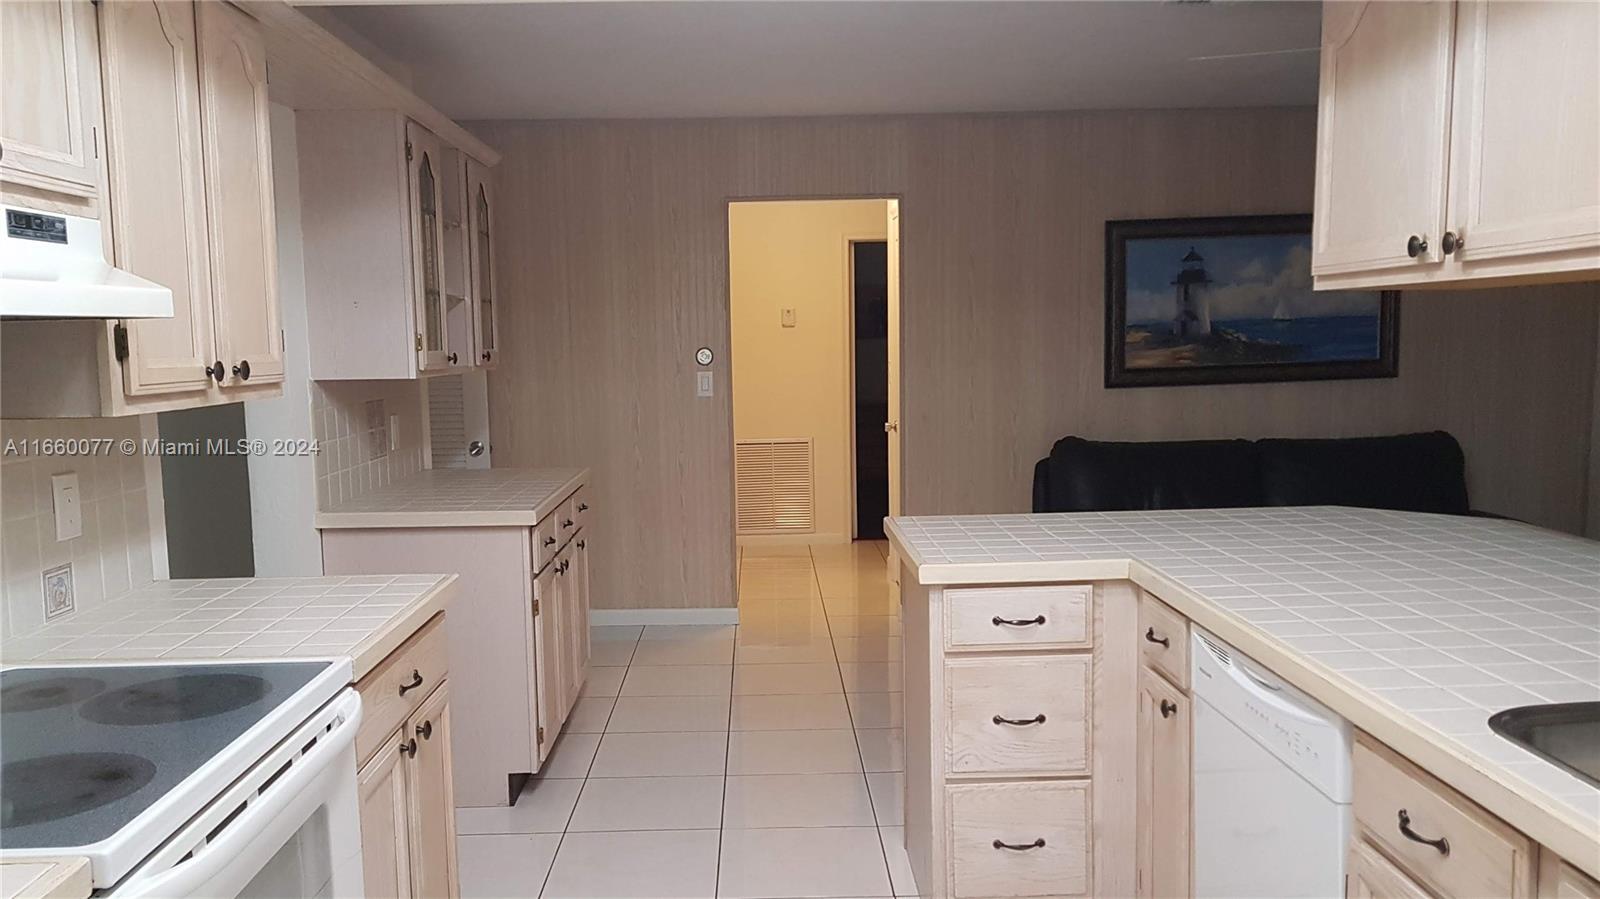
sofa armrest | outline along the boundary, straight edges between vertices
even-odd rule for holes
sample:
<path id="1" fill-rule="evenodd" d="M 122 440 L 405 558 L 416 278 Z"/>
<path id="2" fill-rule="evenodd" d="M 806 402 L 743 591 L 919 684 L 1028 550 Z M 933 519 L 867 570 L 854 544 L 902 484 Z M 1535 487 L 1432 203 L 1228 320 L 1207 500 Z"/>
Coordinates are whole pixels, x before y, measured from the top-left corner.
<path id="1" fill-rule="evenodd" d="M 1038 461 L 1035 465 L 1032 486 L 1032 512 L 1037 513 L 1049 512 L 1048 470 L 1050 461 L 1048 457 Z"/>

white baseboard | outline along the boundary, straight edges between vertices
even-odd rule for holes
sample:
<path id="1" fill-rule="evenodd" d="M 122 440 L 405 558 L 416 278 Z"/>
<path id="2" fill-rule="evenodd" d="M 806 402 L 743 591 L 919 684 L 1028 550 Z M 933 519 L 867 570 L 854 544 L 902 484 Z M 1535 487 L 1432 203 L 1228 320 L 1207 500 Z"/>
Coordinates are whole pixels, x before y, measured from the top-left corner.
<path id="1" fill-rule="evenodd" d="M 636 609 L 594 609 L 590 611 L 590 626 L 684 625 L 738 625 L 738 608 L 724 608 Z"/>
<path id="2" fill-rule="evenodd" d="M 850 535 L 835 533 L 806 533 L 798 534 L 741 535 L 736 538 L 739 546 L 770 546 L 847 544 L 852 542 Z"/>

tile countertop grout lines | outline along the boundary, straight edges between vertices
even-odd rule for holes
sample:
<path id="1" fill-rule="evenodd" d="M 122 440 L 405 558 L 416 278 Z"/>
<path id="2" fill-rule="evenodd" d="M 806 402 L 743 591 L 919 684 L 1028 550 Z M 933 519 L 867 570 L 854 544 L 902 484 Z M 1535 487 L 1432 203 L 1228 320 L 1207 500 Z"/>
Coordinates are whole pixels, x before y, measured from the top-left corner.
<path id="1" fill-rule="evenodd" d="M 1600 875 L 1600 790 L 1492 732 L 1486 718 L 1503 708 L 1557 701 L 1600 700 L 1600 544 L 1506 520 L 1333 507 L 1276 507 L 1252 509 L 907 518 L 890 520 L 891 541 L 923 583 L 939 584 L 1131 579 L 1352 721 L 1592 874 Z"/>
<path id="2" fill-rule="evenodd" d="M 322 528 L 442 527 L 457 526 L 533 526 L 556 509 L 561 502 L 589 478 L 587 468 L 524 469 L 493 468 L 472 470 L 428 469 L 316 513 L 315 526 Z"/>
<path id="3" fill-rule="evenodd" d="M 357 681 L 431 617 L 445 608 L 457 593 L 457 576 L 432 574 L 158 580 L 91 611 L 87 610 L 24 635 L 0 640 L 0 658 L 5 664 L 218 659 L 352 658 Z"/>

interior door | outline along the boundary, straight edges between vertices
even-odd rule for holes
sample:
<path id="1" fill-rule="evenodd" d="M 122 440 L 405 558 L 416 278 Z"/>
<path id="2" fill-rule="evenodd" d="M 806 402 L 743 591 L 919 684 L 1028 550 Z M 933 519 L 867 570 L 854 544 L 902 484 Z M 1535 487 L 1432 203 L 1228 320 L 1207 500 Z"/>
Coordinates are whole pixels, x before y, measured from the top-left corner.
<path id="1" fill-rule="evenodd" d="M 443 233 L 443 179 L 449 177 L 441 142 L 431 132 L 409 120 L 406 127 L 406 151 L 410 167 L 411 219 L 416 337 L 419 369 L 427 372 L 450 368 L 446 300 L 444 292 Z"/>
<path id="2" fill-rule="evenodd" d="M 1595 76 L 1600 56 L 1600 3 L 1531 3 L 1467 2 L 1458 7 L 1454 115 L 1452 121 L 1452 187 L 1449 227 L 1465 241 L 1456 253 L 1463 263 L 1575 249 L 1600 249 L 1600 79 Z"/>
<path id="3" fill-rule="evenodd" d="M 420 897 L 457 897 L 459 893 L 457 870 L 453 793 L 451 779 L 449 684 L 444 682 L 421 704 L 408 722 L 410 732 L 405 738 L 416 740 L 416 749 L 407 760 L 410 799 L 411 857 L 414 894 Z"/>
<path id="4" fill-rule="evenodd" d="M 364 895 L 370 899 L 407 899 L 415 894 L 411 879 L 410 808 L 407 796 L 407 770 L 400 733 L 386 741 L 378 751 L 359 771 L 358 780 Z"/>
<path id="5" fill-rule="evenodd" d="M 284 374 L 284 349 L 276 279 L 277 262 L 265 46 L 257 22 L 225 2 L 195 4 L 200 46 L 201 114 L 208 218 L 210 231 L 216 339 L 219 355 L 227 370 L 227 386 L 282 382 Z"/>
<path id="6" fill-rule="evenodd" d="M 1444 229 L 1454 13 L 1454 0 L 1407 3 L 1329 3 L 1324 5 L 1313 236 L 1313 274 L 1324 275 L 1438 264 L 1444 259 L 1439 238 Z"/>
<path id="7" fill-rule="evenodd" d="M 901 303 L 900 274 L 901 270 L 900 209 L 898 199 L 888 199 L 887 243 L 888 395 L 889 420 L 884 424 L 889 433 L 889 516 L 902 515 L 903 432 L 901 426 L 902 407 L 901 388 Z"/>
<path id="8" fill-rule="evenodd" d="M 1138 896 L 1153 899 L 1190 895 L 1191 810 L 1190 805 L 1190 704 L 1186 695 L 1150 668 L 1141 668 L 1139 684 L 1137 814 L 1137 848 Z"/>
<path id="9" fill-rule="evenodd" d="M 496 212 L 488 168 L 468 158 L 467 165 L 469 217 L 470 222 L 469 237 L 472 304 L 474 308 L 473 323 L 478 356 L 475 364 L 481 367 L 492 367 L 499 357 L 497 287 L 493 238 Z"/>
<path id="10" fill-rule="evenodd" d="M 76 197 L 93 198 L 98 195 L 100 180 L 96 128 L 100 114 L 101 90 L 94 6 L 83 0 L 8 0 L 0 4 L 0 34 L 4 34 L 4 48 L 0 55 L 0 138 L 5 148 L 0 160 L 0 176 L 11 182 Z"/>
<path id="11" fill-rule="evenodd" d="M 174 310 L 172 318 L 127 320 L 128 356 L 122 366 L 124 392 L 130 396 L 204 390 L 211 384 L 206 368 L 216 362 L 212 317 L 212 288 L 202 151 L 199 77 L 195 5 L 148 0 L 103 4 L 99 10 L 108 157 L 110 222 L 116 265 L 172 289 Z"/>

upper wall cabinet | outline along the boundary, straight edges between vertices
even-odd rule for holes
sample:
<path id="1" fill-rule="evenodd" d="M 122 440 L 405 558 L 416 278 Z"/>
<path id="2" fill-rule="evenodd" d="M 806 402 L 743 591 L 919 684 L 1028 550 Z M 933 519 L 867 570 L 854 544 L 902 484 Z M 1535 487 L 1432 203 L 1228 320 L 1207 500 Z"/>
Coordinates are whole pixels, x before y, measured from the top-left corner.
<path id="1" fill-rule="evenodd" d="M 1371 3 L 1331 2 L 1324 5 L 1312 273 L 1319 289 L 1516 283 L 1600 277 L 1600 67 L 1600 4 L 1483 2 Z"/>
<path id="2" fill-rule="evenodd" d="M 469 253 L 470 225 L 466 199 L 469 159 L 426 129 L 392 111 L 304 110 L 297 112 L 312 377 L 320 380 L 409 378 L 466 370 L 474 360 Z"/>
<path id="3" fill-rule="evenodd" d="M 25 205 L 57 207 L 74 215 L 97 215 L 100 188 L 99 125 L 101 118 L 101 85 L 94 6 L 86 0 L 6 0 L 0 4 L 0 33 L 4 33 L 4 52 L 0 54 L 0 176 L 8 190 L 23 189 L 14 200 Z"/>
<path id="4" fill-rule="evenodd" d="M 467 185 L 467 214 L 470 282 L 469 291 L 474 342 L 474 365 L 491 369 L 500 355 L 494 242 L 496 207 L 488 168 L 469 158 L 466 165 Z"/>

